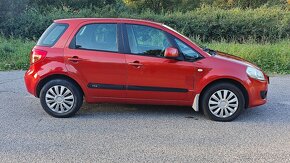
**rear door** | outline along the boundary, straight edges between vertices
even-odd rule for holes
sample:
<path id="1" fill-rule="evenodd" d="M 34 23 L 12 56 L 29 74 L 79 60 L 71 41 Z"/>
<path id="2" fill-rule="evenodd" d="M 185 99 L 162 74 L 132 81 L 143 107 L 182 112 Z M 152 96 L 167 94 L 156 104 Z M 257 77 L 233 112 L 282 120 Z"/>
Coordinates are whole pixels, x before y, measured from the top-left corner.
<path id="1" fill-rule="evenodd" d="M 100 22 L 92 23 L 88 24 L 82 24 L 79 29 L 75 34 L 69 47 L 65 49 L 64 56 L 67 68 L 70 73 L 75 76 L 79 79 L 83 81 L 87 86 L 89 96 L 94 97 L 125 97 L 125 90 L 127 67 L 124 54 L 121 53 L 122 43 L 119 41 L 120 31 L 117 23 L 98 23 Z"/>

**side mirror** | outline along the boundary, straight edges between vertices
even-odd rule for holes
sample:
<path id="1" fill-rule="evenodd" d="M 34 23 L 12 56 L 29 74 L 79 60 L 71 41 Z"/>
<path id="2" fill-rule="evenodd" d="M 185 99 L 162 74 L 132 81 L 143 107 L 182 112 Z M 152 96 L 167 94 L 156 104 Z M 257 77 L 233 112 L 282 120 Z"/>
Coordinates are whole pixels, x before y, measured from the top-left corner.
<path id="1" fill-rule="evenodd" d="M 165 49 L 164 56 L 166 58 L 174 59 L 178 57 L 179 56 L 178 49 L 177 49 L 173 47 L 169 47 Z"/>

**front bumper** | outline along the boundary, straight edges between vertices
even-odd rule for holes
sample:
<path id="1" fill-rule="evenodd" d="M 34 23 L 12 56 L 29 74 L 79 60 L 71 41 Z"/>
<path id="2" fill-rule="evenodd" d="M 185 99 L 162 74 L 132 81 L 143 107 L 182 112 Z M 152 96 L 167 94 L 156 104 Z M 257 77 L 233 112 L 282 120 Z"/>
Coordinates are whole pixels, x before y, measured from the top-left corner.
<path id="1" fill-rule="evenodd" d="M 265 104 L 267 102 L 268 86 L 269 82 L 269 78 L 267 77 L 268 80 L 266 81 L 260 81 L 255 79 L 249 78 L 248 87 L 249 102 L 249 106 L 247 107 L 253 107 Z"/>
<path id="2" fill-rule="evenodd" d="M 262 99 L 266 99 L 267 97 L 267 92 L 269 91 L 262 91 L 261 90 L 260 95 Z"/>

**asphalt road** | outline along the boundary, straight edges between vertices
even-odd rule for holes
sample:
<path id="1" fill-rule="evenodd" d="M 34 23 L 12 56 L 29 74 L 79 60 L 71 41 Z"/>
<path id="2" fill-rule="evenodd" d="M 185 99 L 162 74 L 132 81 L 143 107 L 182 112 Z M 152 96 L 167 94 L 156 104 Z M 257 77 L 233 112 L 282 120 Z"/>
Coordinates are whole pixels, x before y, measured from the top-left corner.
<path id="1" fill-rule="evenodd" d="M 101 104 L 90 105 L 85 104 L 75 117 L 66 119 L 59 119 L 51 117 L 42 110 L 39 100 L 26 92 L 23 79 L 24 71 L 13 71 L 11 72 L 0 72 L 0 162 L 271 162 L 290 162 L 290 76 L 272 77 L 269 90 L 268 103 L 263 106 L 247 110 L 235 121 L 226 123 L 210 121 L 200 114 L 195 112 L 189 107 L 129 105 Z"/>

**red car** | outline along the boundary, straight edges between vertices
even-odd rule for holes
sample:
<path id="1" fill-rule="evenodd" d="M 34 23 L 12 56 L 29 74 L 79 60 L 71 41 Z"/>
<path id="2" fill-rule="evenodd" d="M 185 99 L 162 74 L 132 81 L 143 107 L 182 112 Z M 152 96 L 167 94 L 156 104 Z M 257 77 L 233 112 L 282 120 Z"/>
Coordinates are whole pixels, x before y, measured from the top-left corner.
<path id="1" fill-rule="evenodd" d="M 57 20 L 45 31 L 31 52 L 31 64 L 25 75 L 25 81 L 28 91 L 35 96 L 40 98 L 41 105 L 47 113 L 55 117 L 69 117 L 74 115 L 80 108 L 83 102 L 83 97 L 87 103 L 98 103 L 102 102 L 114 103 L 172 105 L 191 106 L 196 111 L 201 110 L 209 119 L 220 121 L 230 121 L 236 118 L 246 108 L 265 104 L 266 100 L 269 78 L 256 66 L 239 58 L 233 56 L 207 49 L 202 49 L 187 38 L 166 25 L 149 21 L 118 18 L 80 18 Z"/>

